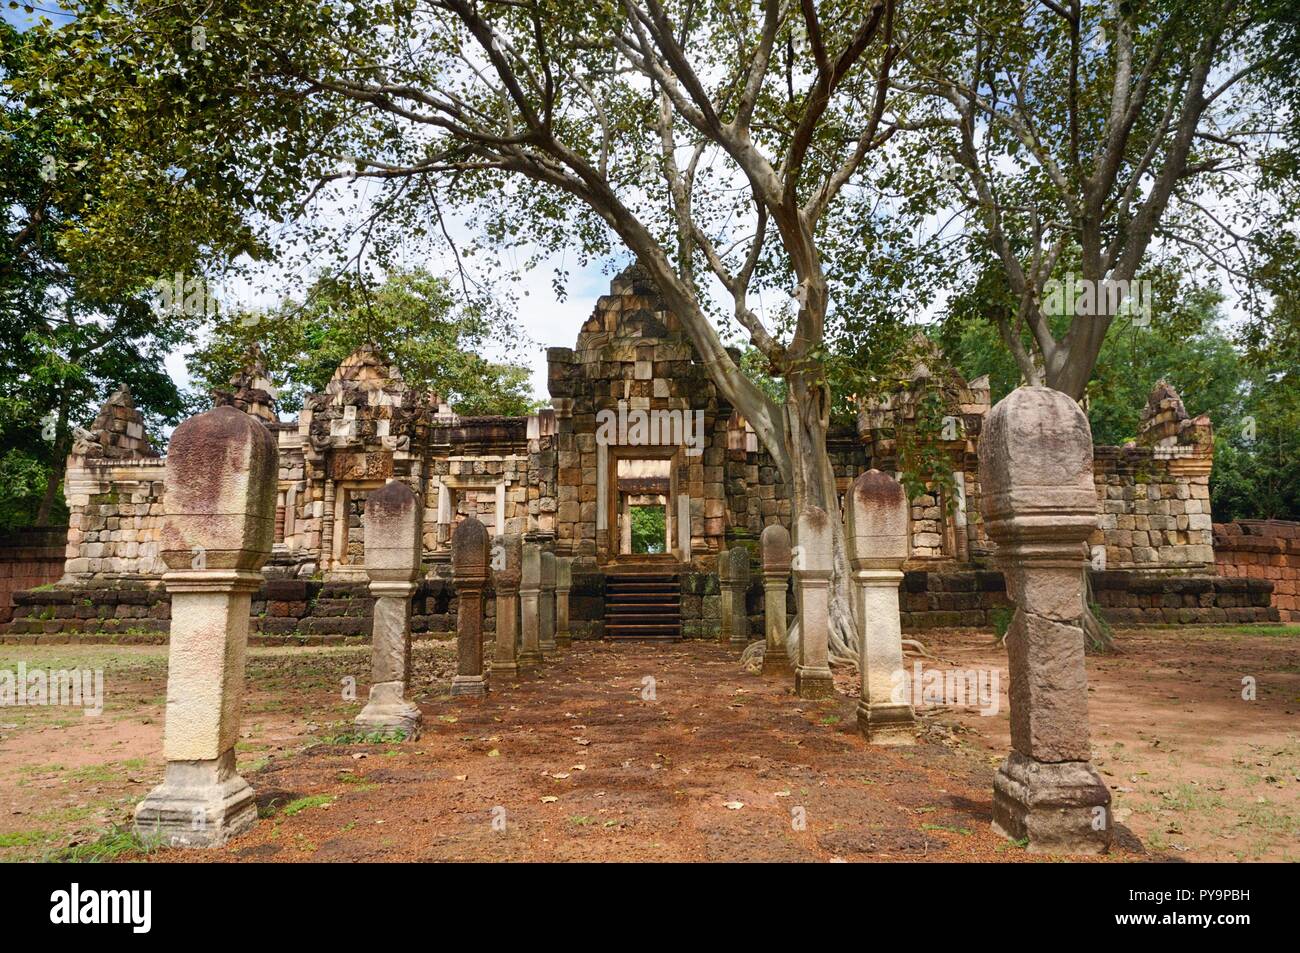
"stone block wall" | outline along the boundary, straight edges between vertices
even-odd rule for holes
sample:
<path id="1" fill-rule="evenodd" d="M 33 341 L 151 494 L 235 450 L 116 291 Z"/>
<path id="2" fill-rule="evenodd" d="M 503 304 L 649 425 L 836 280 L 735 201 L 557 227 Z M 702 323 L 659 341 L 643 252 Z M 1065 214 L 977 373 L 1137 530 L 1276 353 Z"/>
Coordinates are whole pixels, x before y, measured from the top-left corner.
<path id="1" fill-rule="evenodd" d="M 59 528 L 26 529 L 0 538 L 0 623 L 8 622 L 12 617 L 14 593 L 50 584 L 63 576 L 66 542 L 66 530 Z"/>
<path id="2" fill-rule="evenodd" d="M 62 643 L 97 640 L 125 643 L 166 643 L 170 625 L 170 596 L 160 584 L 124 584 L 29 590 L 17 593 L 12 621 L 0 626 L 0 642 Z M 253 597 L 250 610 L 250 645 L 363 643 L 370 639 L 374 602 L 365 583 L 291 579 L 268 580 Z M 454 588 L 448 580 L 435 577 L 422 580 L 412 598 L 412 632 L 416 638 L 451 637 L 455 630 L 457 603 Z M 495 599 L 486 600 L 484 632 L 495 632 Z"/>
<path id="3" fill-rule="evenodd" d="M 1274 520 L 1249 520 L 1223 524 L 1214 524 L 1214 546 L 1217 571 L 1222 577 L 1241 580 L 1246 579 L 1267 581 L 1273 585 L 1273 606 L 1282 622 L 1300 622 L 1300 523 Z"/>
<path id="4" fill-rule="evenodd" d="M 1123 448 L 1098 446 L 1094 453 L 1094 479 L 1097 485 L 1100 507 L 1098 527 L 1088 542 L 1093 547 L 1105 547 L 1105 569 L 1172 570 L 1211 572 L 1214 560 L 1208 465 L 1190 472 L 1178 466 L 1176 460 L 1161 456 L 1152 448 L 1131 445 Z"/>
<path id="5" fill-rule="evenodd" d="M 1090 573 L 1095 599 L 1103 618 L 1115 627 L 1154 625 L 1247 623 L 1278 621 L 1277 611 L 1270 607 L 1271 585 L 1265 580 L 1227 579 L 1210 575 L 1155 575 L 1123 570 Z M 908 631 L 954 627 L 994 628 L 997 613 L 1010 611 L 1003 574 L 993 570 L 933 572 L 906 571 L 899 599 L 903 628 Z"/>

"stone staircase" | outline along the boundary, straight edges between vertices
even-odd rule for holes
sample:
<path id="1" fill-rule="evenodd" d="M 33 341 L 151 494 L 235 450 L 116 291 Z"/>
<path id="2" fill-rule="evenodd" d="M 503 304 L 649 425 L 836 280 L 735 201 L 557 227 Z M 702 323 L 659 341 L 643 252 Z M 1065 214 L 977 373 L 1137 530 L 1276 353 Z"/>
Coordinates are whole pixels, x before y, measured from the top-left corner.
<path id="1" fill-rule="evenodd" d="M 620 640 L 675 641 L 681 639 L 680 584 L 677 573 L 657 568 L 629 568 L 613 570 L 606 575 L 604 632 L 606 638 Z"/>

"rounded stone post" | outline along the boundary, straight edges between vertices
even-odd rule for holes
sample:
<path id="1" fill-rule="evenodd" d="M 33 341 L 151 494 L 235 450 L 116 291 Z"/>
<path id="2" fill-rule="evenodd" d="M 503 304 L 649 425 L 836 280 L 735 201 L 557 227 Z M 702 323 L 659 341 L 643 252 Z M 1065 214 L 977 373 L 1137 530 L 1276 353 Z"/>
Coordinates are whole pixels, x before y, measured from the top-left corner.
<path id="1" fill-rule="evenodd" d="M 904 487 L 892 477 L 874 469 L 860 475 L 850 489 L 845 508 L 845 533 L 853 574 L 855 614 L 858 621 L 861 688 L 857 716 L 859 729 L 870 742 L 884 744 L 914 744 L 914 714 L 909 703 L 894 700 L 895 681 L 903 671 L 898 589 L 903 577 L 901 568 L 909 553 L 908 525 L 909 505 Z"/>
<path id="2" fill-rule="evenodd" d="M 557 648 L 556 637 L 555 593 L 556 585 L 556 557 L 550 551 L 542 551 L 540 558 L 540 590 L 538 603 L 539 611 L 539 643 L 544 655 L 554 654 Z"/>
<path id="3" fill-rule="evenodd" d="M 820 507 L 808 506 L 800 513 L 797 522 L 797 537 L 798 557 L 795 561 L 795 575 L 800 628 L 799 657 L 795 670 L 796 695 L 803 698 L 829 697 L 835 693 L 829 664 L 829 591 L 832 574 L 833 532 L 828 515 Z"/>
<path id="4" fill-rule="evenodd" d="M 789 532 L 781 524 L 771 524 L 764 529 L 761 536 L 764 592 L 765 642 L 762 669 L 764 675 L 790 675 L 791 671 L 786 645 L 787 625 L 787 589 L 791 567 L 791 546 Z"/>
<path id="5" fill-rule="evenodd" d="M 235 746 L 239 735 L 251 595 L 263 582 L 259 571 L 273 548 L 278 467 L 276 442 L 264 425 L 233 407 L 223 406 L 184 421 L 174 432 L 166 459 L 164 509 L 159 549 L 167 569 L 162 578 L 172 599 L 166 713 L 163 746 L 166 763 L 164 780 L 136 807 L 135 827 L 140 836 L 161 836 L 173 846 L 215 846 L 254 825 L 256 817 L 253 789 L 236 772 Z"/>
<path id="6" fill-rule="evenodd" d="M 1107 850 L 1112 836 L 1108 789 L 1090 763 L 1084 636 L 1080 623 L 1085 542 L 1096 524 L 1097 498 L 1092 473 L 1092 443 L 1088 421 L 1077 403 L 1061 392 L 1043 387 L 1020 387 L 997 404 L 988 417 L 979 447 L 984 525 L 995 544 L 1015 611 L 1007 636 L 1012 750 L 994 777 L 993 828 L 1011 839 L 1027 839 L 1029 850 L 1097 853 Z"/>
<path id="7" fill-rule="evenodd" d="M 522 547 L 520 597 L 520 615 L 521 643 L 517 661 L 521 669 L 531 668 L 541 665 L 543 659 L 540 643 L 539 601 L 541 582 L 541 547 L 534 543 L 524 543 Z"/>
<path id="8" fill-rule="evenodd" d="M 498 538 L 499 551 L 494 550 L 494 580 L 496 592 L 497 627 L 495 652 L 491 670 L 493 681 L 499 686 L 501 678 L 517 679 L 519 672 L 517 650 L 519 635 L 519 596 L 521 576 L 522 540 L 518 534 L 506 534 Z"/>
<path id="9" fill-rule="evenodd" d="M 453 579 L 458 599 L 457 624 L 458 670 L 452 681 L 451 692 L 453 696 L 481 696 L 487 693 L 487 683 L 483 673 L 483 637 L 484 589 L 488 576 L 488 536 L 486 528 L 475 516 L 470 515 L 461 522 L 453 534 L 451 542 Z"/>
<path id="10" fill-rule="evenodd" d="M 729 578 L 730 592 L 723 591 L 724 601 L 730 598 L 730 630 L 728 641 L 732 649 L 743 652 L 749 641 L 749 621 L 747 609 L 747 594 L 750 576 L 750 551 L 744 546 L 735 546 L 726 553 L 730 566 Z"/>
<path id="11" fill-rule="evenodd" d="M 556 602 L 556 643 L 561 648 L 567 648 L 571 645 L 572 635 L 570 627 L 569 600 L 572 583 L 572 557 L 565 557 L 557 559 L 555 596 Z"/>
<path id="12" fill-rule="evenodd" d="M 414 491 L 404 482 L 393 480 L 367 497 L 365 508 L 365 567 L 374 601 L 372 635 L 372 678 L 368 702 L 354 722 L 364 733 L 402 731 L 412 738 L 418 735 L 421 722 L 421 709 L 408 699 L 411 645 L 410 623 L 411 601 L 420 575 L 423 506 Z"/>

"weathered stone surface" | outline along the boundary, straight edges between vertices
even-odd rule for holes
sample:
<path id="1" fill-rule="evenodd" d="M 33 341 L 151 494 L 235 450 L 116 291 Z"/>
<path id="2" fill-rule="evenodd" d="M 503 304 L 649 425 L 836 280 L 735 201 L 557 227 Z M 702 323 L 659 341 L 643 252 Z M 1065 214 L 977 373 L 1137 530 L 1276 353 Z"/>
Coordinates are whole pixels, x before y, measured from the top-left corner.
<path id="1" fill-rule="evenodd" d="M 234 748 L 239 731 L 251 597 L 262 581 L 258 570 L 270 555 L 273 529 L 277 451 L 264 426 L 229 406 L 188 419 L 176 429 L 166 471 L 168 505 L 165 535 L 170 570 L 164 578 L 172 599 L 167 704 L 163 746 L 168 765 L 164 781 L 139 804 L 134 817 L 140 833 L 161 834 L 178 846 L 217 845 L 251 825 L 256 817 L 252 789 L 234 770 Z"/>
<path id="2" fill-rule="evenodd" d="M 488 576 L 488 536 L 486 528 L 475 516 L 470 515 L 461 522 L 452 535 L 452 566 L 458 601 L 457 621 L 458 669 L 452 681 L 451 692 L 453 696 L 481 696 L 487 693 L 487 683 L 483 670 L 483 592 Z"/>
<path id="3" fill-rule="evenodd" d="M 870 742 L 881 744 L 908 744 L 914 741 L 914 714 L 908 703 L 895 700 L 893 689 L 903 668 L 898 588 L 903 578 L 902 566 L 910 551 L 907 538 L 908 502 L 903 486 L 888 475 L 874 469 L 857 477 L 846 498 L 845 531 L 853 573 L 853 584 L 858 624 L 861 685 L 857 717 L 859 729 Z"/>
<path id="4" fill-rule="evenodd" d="M 423 510 L 419 498 L 407 484 L 394 480 L 368 496 L 366 503 L 365 565 L 374 602 L 372 613 L 372 679 L 367 704 L 353 721 L 362 732 L 401 732 L 412 738 L 419 735 L 422 715 L 418 707 L 408 699 L 411 644 L 411 599 L 419 576 Z"/>
<path id="5" fill-rule="evenodd" d="M 1083 545 L 1096 524 L 1097 497 L 1093 488 L 1091 438 L 1085 415 L 1070 397 L 1045 387 L 1021 387 L 998 404 L 989 415 L 980 449 L 984 517 L 1016 607 L 1007 637 L 1013 751 L 1000 770 L 995 783 L 995 828 L 1013 837 L 1028 837 L 1031 850 L 1104 851 L 1110 843 L 1109 792 L 1090 765 L 1083 633 L 1077 621 L 1084 610 L 1082 597 Z"/>
<path id="6" fill-rule="evenodd" d="M 557 647 L 556 638 L 555 594 L 556 580 L 556 557 L 552 552 L 543 551 L 540 556 L 540 589 L 538 601 L 539 623 L 539 643 L 544 655 L 554 653 Z"/>
<path id="7" fill-rule="evenodd" d="M 502 680 L 518 678 L 519 670 L 517 655 L 520 634 L 519 595 L 521 581 L 522 539 L 517 533 L 498 537 L 493 562 L 495 567 L 494 578 L 496 593 L 496 647 L 491 670 L 493 683 L 499 686 Z"/>
<path id="8" fill-rule="evenodd" d="M 778 522 L 765 527 L 761 535 L 761 549 L 763 568 L 764 596 L 765 644 L 762 667 L 762 674 L 783 677 L 792 673 L 787 646 L 787 594 L 792 558 L 789 532 Z"/>
<path id="9" fill-rule="evenodd" d="M 557 558 L 555 595 L 556 603 L 556 630 L 555 637 L 558 648 L 567 648 L 571 643 L 572 635 L 570 623 L 570 593 L 572 586 L 572 575 L 573 557 L 568 557 Z"/>
<path id="10" fill-rule="evenodd" d="M 159 552 L 168 569 L 257 569 L 265 562 L 274 540 L 275 488 L 278 468 L 276 443 L 264 425 L 232 407 L 220 407 L 186 420 L 174 431 L 166 460 L 163 520 Z"/>
<path id="11" fill-rule="evenodd" d="M 833 533 L 828 515 L 820 507 L 809 506 L 800 513 L 797 523 L 796 547 L 794 559 L 796 589 L 800 630 L 798 662 L 795 669 L 795 692 L 802 698 L 828 697 L 835 692 L 829 665 L 829 589 L 832 572 Z"/>
<path id="12" fill-rule="evenodd" d="M 520 669 L 535 667 L 542 663 L 543 657 L 540 645 L 540 617 L 539 600 L 541 588 L 541 547 L 535 543 L 524 543 L 522 549 L 520 596 L 520 614 L 521 642 L 517 660 Z"/>

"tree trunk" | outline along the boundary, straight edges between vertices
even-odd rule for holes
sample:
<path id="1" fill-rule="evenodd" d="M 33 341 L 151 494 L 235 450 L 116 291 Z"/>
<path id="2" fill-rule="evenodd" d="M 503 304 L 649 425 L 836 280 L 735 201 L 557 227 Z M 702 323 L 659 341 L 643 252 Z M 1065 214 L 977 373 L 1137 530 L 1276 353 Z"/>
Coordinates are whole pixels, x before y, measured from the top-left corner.
<path id="1" fill-rule="evenodd" d="M 858 628 L 854 619 L 850 569 L 838 489 L 827 449 L 830 395 L 829 388 L 820 380 L 810 381 L 804 374 L 792 374 L 789 379 L 789 395 L 785 408 L 793 477 L 791 485 L 793 543 L 797 546 L 798 515 L 804 506 L 818 506 L 826 512 L 833 528 L 832 571 L 829 608 L 830 628 L 828 643 L 831 663 L 854 665 L 858 663 Z M 797 660 L 801 628 L 795 627 L 787 640 L 787 648 L 792 660 Z"/>

